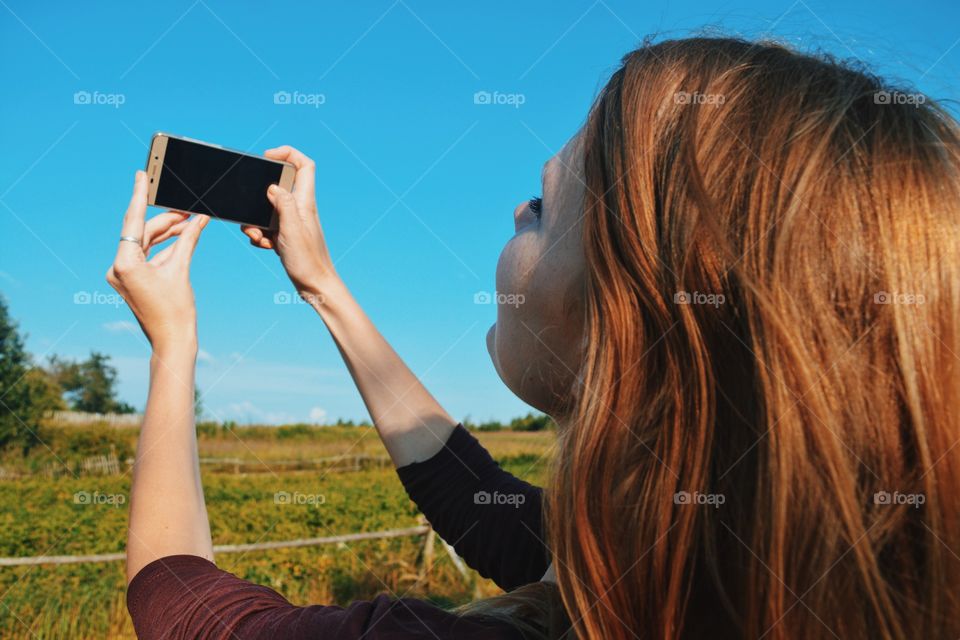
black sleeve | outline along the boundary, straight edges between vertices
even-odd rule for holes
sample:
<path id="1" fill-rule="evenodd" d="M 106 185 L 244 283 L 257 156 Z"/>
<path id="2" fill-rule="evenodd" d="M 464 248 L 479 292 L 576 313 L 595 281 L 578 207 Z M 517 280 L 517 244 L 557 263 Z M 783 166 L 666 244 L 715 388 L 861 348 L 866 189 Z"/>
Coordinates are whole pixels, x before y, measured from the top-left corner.
<path id="1" fill-rule="evenodd" d="M 541 579 L 549 564 L 549 553 L 546 547 L 542 516 L 542 490 L 519 479 L 503 470 L 475 438 L 463 426 L 458 426 L 440 451 L 428 460 L 404 466 L 396 470 L 407 492 L 442 538 L 453 545 L 458 554 L 483 576 L 492 579 L 506 591 Z"/>
<path id="2" fill-rule="evenodd" d="M 161 558 L 144 567 L 128 586 L 127 605 L 139 640 L 258 640 L 265 639 L 302 640 L 453 640 L 517 640 L 521 635 L 511 626 L 490 620 L 452 614 L 424 601 L 380 596 L 371 601 L 354 602 L 347 608 L 331 606 L 295 606 L 271 589 L 251 583 L 219 569 L 211 562 L 198 556 L 178 555 Z"/>

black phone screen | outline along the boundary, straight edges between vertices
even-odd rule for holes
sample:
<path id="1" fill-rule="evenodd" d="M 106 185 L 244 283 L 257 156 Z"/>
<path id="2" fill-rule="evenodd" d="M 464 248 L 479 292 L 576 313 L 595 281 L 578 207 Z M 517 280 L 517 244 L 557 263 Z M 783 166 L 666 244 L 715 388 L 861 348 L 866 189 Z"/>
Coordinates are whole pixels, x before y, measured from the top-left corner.
<path id="1" fill-rule="evenodd" d="M 203 214 L 262 227 L 269 227 L 274 208 L 267 198 L 266 191 L 270 184 L 279 184 L 284 165 L 272 161 L 170 137 L 168 141 L 155 197 L 156 206 Z"/>

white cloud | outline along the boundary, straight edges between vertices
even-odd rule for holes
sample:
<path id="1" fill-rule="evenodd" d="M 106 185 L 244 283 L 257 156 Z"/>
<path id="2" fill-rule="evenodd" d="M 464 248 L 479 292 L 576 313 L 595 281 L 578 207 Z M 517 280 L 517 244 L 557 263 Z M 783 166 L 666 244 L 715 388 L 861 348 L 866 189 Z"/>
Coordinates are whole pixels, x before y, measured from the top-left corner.
<path id="1" fill-rule="evenodd" d="M 327 411 L 320 407 L 311 407 L 309 414 L 309 419 L 312 423 L 317 424 L 322 424 L 326 421 L 327 415 Z"/>
<path id="2" fill-rule="evenodd" d="M 129 332 L 135 334 L 139 332 L 139 326 L 135 323 L 128 321 L 114 321 L 102 324 L 103 328 L 110 332 L 116 333 L 125 332 Z"/>
<path id="3" fill-rule="evenodd" d="M 276 412 L 266 411 L 258 407 L 248 400 L 231 404 L 217 413 L 216 418 L 225 420 L 229 419 L 244 424 L 257 424 L 278 425 L 294 423 L 298 421 L 291 414 L 284 412 Z"/>
<path id="4" fill-rule="evenodd" d="M 20 282 L 10 274 L 4 271 L 0 271 L 0 279 L 1 279 L 15 286 L 20 286 Z"/>
<path id="5" fill-rule="evenodd" d="M 215 364 L 216 360 L 210 353 L 202 349 L 199 349 L 197 355 L 197 362 L 201 364 Z"/>
<path id="6" fill-rule="evenodd" d="M 315 367 L 281 362 L 244 359 L 236 363 L 230 354 L 213 358 L 212 362 L 200 363 L 202 356 L 198 353 L 197 383 L 205 410 L 205 419 L 218 420 L 233 420 L 241 424 L 291 424 L 301 422 L 325 422 L 330 419 L 330 403 L 338 408 L 332 414 L 337 417 L 351 414 L 340 407 L 356 398 L 356 391 L 346 371 L 330 368 Z M 148 356 L 114 356 L 111 362 L 119 371 L 119 397 L 135 405 L 142 405 L 147 394 L 149 383 L 150 360 Z M 322 418 L 315 410 L 327 411 Z M 327 408 L 317 405 L 323 401 Z"/>

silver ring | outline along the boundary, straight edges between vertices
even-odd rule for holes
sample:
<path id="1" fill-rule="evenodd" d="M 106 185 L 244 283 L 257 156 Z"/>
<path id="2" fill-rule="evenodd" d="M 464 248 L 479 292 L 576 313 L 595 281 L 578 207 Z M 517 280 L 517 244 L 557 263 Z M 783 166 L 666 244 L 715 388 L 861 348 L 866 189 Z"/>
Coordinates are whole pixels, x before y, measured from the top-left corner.
<path id="1" fill-rule="evenodd" d="M 134 237 L 130 236 L 121 236 L 119 241 L 126 241 L 136 243 L 137 245 L 141 245 L 143 241 L 139 238 Z"/>

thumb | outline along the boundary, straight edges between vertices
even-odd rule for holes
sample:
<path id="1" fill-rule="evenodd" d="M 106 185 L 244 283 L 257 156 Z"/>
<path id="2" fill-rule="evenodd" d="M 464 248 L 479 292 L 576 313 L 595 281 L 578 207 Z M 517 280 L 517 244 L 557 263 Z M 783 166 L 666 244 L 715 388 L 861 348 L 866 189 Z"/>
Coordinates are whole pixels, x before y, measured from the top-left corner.
<path id="1" fill-rule="evenodd" d="M 290 219 L 298 216 L 298 209 L 295 198 L 292 193 L 273 183 L 267 190 L 267 196 L 270 201 L 278 213 L 278 217 L 282 220 L 285 218 Z"/>
<path id="2" fill-rule="evenodd" d="M 186 226 L 175 243 L 173 248 L 174 252 L 178 259 L 189 263 L 199 239 L 201 232 L 210 220 L 209 216 L 200 214 L 195 216 Z"/>

